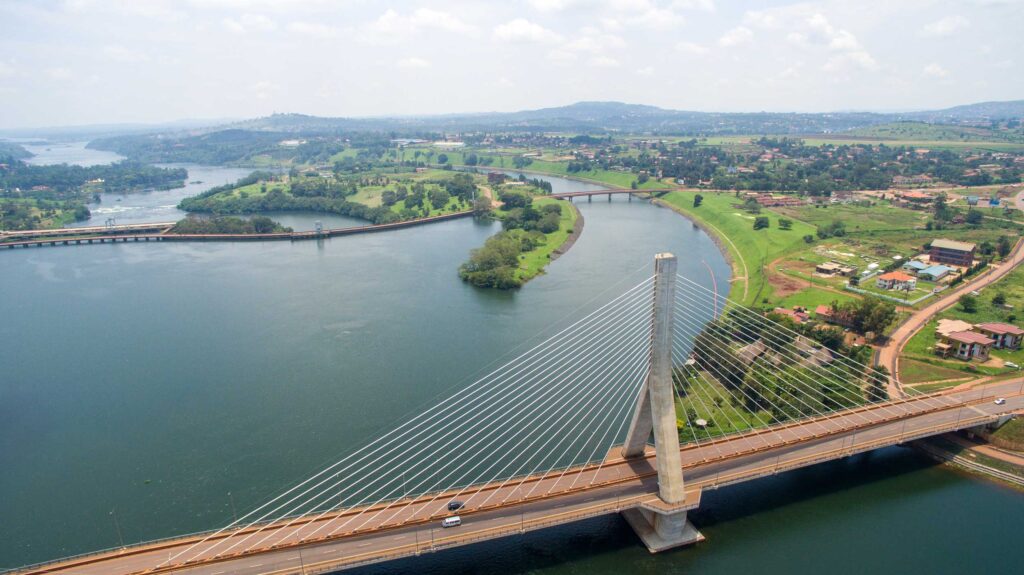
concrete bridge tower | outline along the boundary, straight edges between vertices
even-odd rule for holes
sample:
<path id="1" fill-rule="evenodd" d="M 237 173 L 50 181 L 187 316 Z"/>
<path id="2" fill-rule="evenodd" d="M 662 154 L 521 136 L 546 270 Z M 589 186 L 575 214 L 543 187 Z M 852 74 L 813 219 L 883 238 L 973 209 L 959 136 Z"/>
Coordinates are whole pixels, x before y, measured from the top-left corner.
<path id="1" fill-rule="evenodd" d="M 677 265 L 677 258 L 669 252 L 655 255 L 655 274 L 652 316 L 650 368 L 648 378 L 638 400 L 622 452 L 624 458 L 638 458 L 647 452 L 649 439 L 653 432 L 660 501 L 624 511 L 623 515 L 652 552 L 701 541 L 704 537 L 687 521 L 686 510 L 695 506 L 687 503 L 682 470 L 673 387 L 671 357 Z"/>

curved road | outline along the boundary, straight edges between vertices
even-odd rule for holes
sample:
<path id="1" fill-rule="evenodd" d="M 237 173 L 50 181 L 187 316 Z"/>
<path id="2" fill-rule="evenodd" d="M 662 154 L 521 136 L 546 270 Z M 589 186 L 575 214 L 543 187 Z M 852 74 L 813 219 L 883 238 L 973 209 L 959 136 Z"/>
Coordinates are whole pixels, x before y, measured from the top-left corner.
<path id="1" fill-rule="evenodd" d="M 904 395 L 898 384 L 899 376 L 898 359 L 908 340 L 927 324 L 934 316 L 956 304 L 960 296 L 975 290 L 979 290 L 1002 278 L 1024 261 L 1024 239 L 1020 239 L 1006 259 L 997 266 L 993 265 L 987 273 L 948 292 L 942 297 L 916 312 L 890 335 L 888 342 L 879 351 L 878 364 L 887 368 L 892 375 L 889 386 L 890 397 L 897 398 Z M 1018 199 L 1024 198 L 1024 191 Z"/>

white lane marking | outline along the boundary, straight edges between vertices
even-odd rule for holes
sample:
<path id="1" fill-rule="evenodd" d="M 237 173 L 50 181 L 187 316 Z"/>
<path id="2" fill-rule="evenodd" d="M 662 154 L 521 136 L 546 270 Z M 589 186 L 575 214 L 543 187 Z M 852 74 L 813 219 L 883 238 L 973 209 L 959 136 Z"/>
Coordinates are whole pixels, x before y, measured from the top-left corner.
<path id="1" fill-rule="evenodd" d="M 360 548 L 365 547 L 371 544 L 373 542 L 367 542 L 356 546 Z"/>
<path id="2" fill-rule="evenodd" d="M 394 540 L 398 540 L 403 539 L 408 536 L 404 535 L 401 535 L 393 538 Z"/>
<path id="3" fill-rule="evenodd" d="M 329 550 L 325 550 L 320 554 L 323 554 L 334 553 L 338 551 L 337 549 L 327 549 Z"/>

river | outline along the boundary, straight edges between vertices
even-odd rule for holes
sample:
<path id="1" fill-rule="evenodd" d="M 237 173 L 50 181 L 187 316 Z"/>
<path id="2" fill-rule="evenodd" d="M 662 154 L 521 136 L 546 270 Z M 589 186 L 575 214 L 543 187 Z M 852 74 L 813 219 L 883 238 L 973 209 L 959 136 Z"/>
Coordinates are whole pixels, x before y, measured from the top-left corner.
<path id="1" fill-rule="evenodd" d="M 360 446 L 463 385 L 512 348 L 548 335 L 650 274 L 653 253 L 668 250 L 681 255 L 680 272 L 710 285 L 707 262 L 723 286 L 730 270 L 709 237 L 677 214 L 639 200 L 576 201 L 587 222 L 580 240 L 544 274 L 514 293 L 478 290 L 459 281 L 455 271 L 468 252 L 500 228 L 497 224 L 458 220 L 385 233 L 336 238 L 320 242 L 110 244 L 0 252 L 0 512 L 0 566 L 11 566 L 117 545 L 120 535 L 130 542 L 218 527 L 232 520 L 232 503 L 241 515 L 329 461 Z M 806 571 L 944 573 L 1019 567 L 1018 525 L 1024 509 L 1024 496 L 938 467 L 907 450 L 892 449 L 707 494 L 695 521 L 710 539 L 698 547 L 651 557 L 618 517 L 609 517 L 540 533 L 366 569 L 375 573 L 733 573 L 744 570 L 773 573 Z"/>

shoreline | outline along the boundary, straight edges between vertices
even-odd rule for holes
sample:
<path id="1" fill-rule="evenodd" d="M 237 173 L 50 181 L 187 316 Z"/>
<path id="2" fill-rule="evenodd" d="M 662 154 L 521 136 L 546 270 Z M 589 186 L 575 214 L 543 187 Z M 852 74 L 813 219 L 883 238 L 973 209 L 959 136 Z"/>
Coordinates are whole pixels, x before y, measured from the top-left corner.
<path id="1" fill-rule="evenodd" d="M 553 250 L 549 262 L 553 262 L 569 251 L 576 242 L 584 230 L 585 224 L 585 218 L 573 202 L 567 202 L 576 213 L 576 225 L 574 225 L 573 233 L 569 234 L 563 242 L 558 247 Z"/>
<path id="2" fill-rule="evenodd" d="M 735 256 L 727 243 L 730 239 L 712 225 L 659 198 L 652 197 L 651 202 L 655 205 L 668 209 L 688 220 L 708 235 L 719 249 L 734 274 L 729 283 L 739 280 L 743 280 L 743 302 L 747 298 L 749 290 L 749 276 L 745 262 L 738 248 L 734 246 Z"/>

